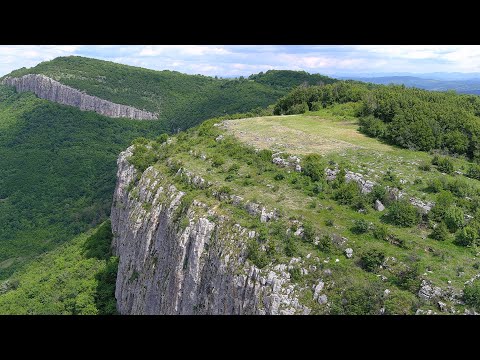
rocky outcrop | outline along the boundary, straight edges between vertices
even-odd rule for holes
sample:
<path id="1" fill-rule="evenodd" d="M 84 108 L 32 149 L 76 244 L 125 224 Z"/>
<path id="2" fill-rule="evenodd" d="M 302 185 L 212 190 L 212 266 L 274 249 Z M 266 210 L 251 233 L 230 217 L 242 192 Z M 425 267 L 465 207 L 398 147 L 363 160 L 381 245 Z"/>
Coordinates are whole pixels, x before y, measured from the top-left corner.
<path id="1" fill-rule="evenodd" d="M 117 181 L 111 215 L 112 229 L 114 236 L 112 247 L 119 260 L 115 294 L 120 314 L 308 314 L 311 310 L 299 302 L 301 287 L 290 281 L 289 264 L 268 265 L 260 270 L 247 259 L 247 241 L 257 235 L 215 211 L 215 206 L 208 206 L 197 200 L 186 202 L 184 193 L 176 188 L 168 176 L 150 166 L 141 176 L 127 160 L 133 151 L 131 146 L 118 159 Z"/>
<path id="2" fill-rule="evenodd" d="M 14 86 L 18 92 L 32 91 L 40 98 L 66 105 L 74 106 L 84 111 L 93 111 L 99 114 L 115 118 L 123 117 L 140 120 L 154 120 L 158 118 L 158 114 L 153 113 L 135 108 L 130 106 L 118 104 L 93 96 L 87 94 L 71 87 L 64 85 L 59 82 L 40 74 L 28 74 L 21 77 L 6 77 L 3 81 L 4 84 Z"/>

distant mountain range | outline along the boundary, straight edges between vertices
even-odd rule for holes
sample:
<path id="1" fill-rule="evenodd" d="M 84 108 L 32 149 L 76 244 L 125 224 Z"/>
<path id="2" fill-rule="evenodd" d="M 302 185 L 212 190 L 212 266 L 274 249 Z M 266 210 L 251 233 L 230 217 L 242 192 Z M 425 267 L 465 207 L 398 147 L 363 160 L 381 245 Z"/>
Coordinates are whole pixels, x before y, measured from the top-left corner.
<path id="1" fill-rule="evenodd" d="M 453 90 L 459 93 L 463 93 L 480 95 L 480 74 L 468 74 L 470 78 L 451 80 L 444 79 L 448 76 L 453 77 L 456 75 L 452 74 L 435 73 L 427 75 L 433 76 L 444 77 L 443 79 L 435 78 L 435 79 L 416 76 L 393 76 L 371 77 L 350 77 L 344 76 L 338 78 L 349 79 L 380 84 L 402 84 L 408 87 L 415 87 L 435 91 L 442 91 Z M 458 78 L 461 73 L 455 73 Z"/>

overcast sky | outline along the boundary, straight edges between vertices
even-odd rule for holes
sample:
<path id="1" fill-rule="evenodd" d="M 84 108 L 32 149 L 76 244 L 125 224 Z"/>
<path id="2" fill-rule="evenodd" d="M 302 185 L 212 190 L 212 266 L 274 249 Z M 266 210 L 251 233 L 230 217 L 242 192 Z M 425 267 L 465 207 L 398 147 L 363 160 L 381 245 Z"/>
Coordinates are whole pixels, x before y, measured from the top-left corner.
<path id="1" fill-rule="evenodd" d="M 271 69 L 291 69 L 331 75 L 354 75 L 403 72 L 414 73 L 449 72 L 480 72 L 480 46 L 466 45 L 427 45 L 347 45 L 325 46 L 289 45 L 285 46 L 275 45 L 237 45 L 233 46 L 223 45 L 171 45 L 149 46 L 102 45 L 24 46 L 0 46 L 0 76 L 20 67 L 31 67 L 42 61 L 49 60 L 59 56 L 77 55 L 101 59 L 158 70 L 176 70 L 184 73 L 225 76 L 246 76 Z"/>

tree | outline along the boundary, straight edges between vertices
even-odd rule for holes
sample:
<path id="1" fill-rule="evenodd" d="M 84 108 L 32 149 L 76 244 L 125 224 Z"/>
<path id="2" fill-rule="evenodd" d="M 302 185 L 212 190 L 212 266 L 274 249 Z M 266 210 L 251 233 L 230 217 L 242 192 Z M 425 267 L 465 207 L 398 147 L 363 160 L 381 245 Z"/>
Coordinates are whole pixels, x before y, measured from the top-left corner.
<path id="1" fill-rule="evenodd" d="M 383 262 L 385 258 L 385 254 L 381 251 L 377 249 L 372 249 L 367 251 L 361 255 L 360 261 L 362 268 L 369 272 L 372 272 L 376 270 Z"/>

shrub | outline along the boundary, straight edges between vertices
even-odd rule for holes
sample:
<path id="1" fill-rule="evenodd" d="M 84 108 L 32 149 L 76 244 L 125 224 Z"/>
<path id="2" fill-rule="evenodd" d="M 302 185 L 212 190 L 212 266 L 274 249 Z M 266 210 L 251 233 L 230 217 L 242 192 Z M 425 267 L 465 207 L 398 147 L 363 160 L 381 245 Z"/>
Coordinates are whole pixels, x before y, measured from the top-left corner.
<path id="1" fill-rule="evenodd" d="M 451 181 L 453 182 L 448 183 L 448 187 L 449 189 L 456 197 L 463 198 L 472 194 L 472 189 L 470 185 L 464 179 L 458 178 Z"/>
<path id="2" fill-rule="evenodd" d="M 349 181 L 351 182 L 346 182 L 343 184 L 335 191 L 333 196 L 336 201 L 340 204 L 347 205 L 353 205 L 354 201 L 359 194 L 360 194 L 360 190 L 358 184 L 353 181 Z"/>
<path id="3" fill-rule="evenodd" d="M 325 235 L 321 237 L 320 237 L 318 245 L 319 250 L 325 253 L 331 253 L 333 245 L 330 236 L 326 235 Z"/>
<path id="4" fill-rule="evenodd" d="M 224 158 L 218 155 L 214 155 L 212 158 L 212 166 L 214 167 L 218 167 L 224 164 L 225 162 Z"/>
<path id="5" fill-rule="evenodd" d="M 309 109 L 308 104 L 304 102 L 305 103 L 296 104 L 290 107 L 288 111 L 285 113 L 288 115 L 298 114 L 302 114 L 308 111 L 309 111 Z"/>
<path id="6" fill-rule="evenodd" d="M 294 282 L 298 282 L 301 278 L 301 273 L 300 268 L 296 267 L 293 267 L 293 268 L 289 270 L 291 280 Z"/>
<path id="7" fill-rule="evenodd" d="M 474 179 L 480 180 L 480 165 L 478 164 L 471 164 L 466 174 L 466 176 Z"/>
<path id="8" fill-rule="evenodd" d="M 228 168 L 228 172 L 235 172 L 235 173 L 239 170 L 240 166 L 239 164 L 235 163 L 233 164 Z"/>
<path id="9" fill-rule="evenodd" d="M 310 177 L 312 181 L 318 181 L 325 178 L 325 174 L 324 170 L 326 166 L 322 156 L 315 154 L 310 154 L 305 156 L 302 162 L 302 171 L 306 176 Z"/>
<path id="10" fill-rule="evenodd" d="M 390 206 L 386 217 L 392 224 L 404 227 L 408 227 L 413 226 L 418 224 L 421 218 L 421 216 L 416 207 L 412 205 L 406 200 L 400 200 L 393 202 Z"/>
<path id="11" fill-rule="evenodd" d="M 165 143 L 168 139 L 168 134 L 164 133 L 162 134 L 157 137 L 156 137 L 155 141 L 160 144 L 161 144 Z"/>
<path id="12" fill-rule="evenodd" d="M 433 219 L 437 221 L 439 221 L 443 219 L 447 210 L 454 204 L 454 197 L 450 191 L 442 191 L 437 195 L 435 205 L 432 209 L 429 216 Z"/>
<path id="13" fill-rule="evenodd" d="M 455 242 L 457 245 L 464 246 L 470 246 L 475 244 L 478 243 L 478 230 L 471 226 L 467 226 L 462 229 L 456 234 Z"/>
<path id="14" fill-rule="evenodd" d="M 464 215 L 463 210 L 455 206 L 451 206 L 445 213 L 445 223 L 448 228 L 450 232 L 455 232 L 464 225 Z"/>
<path id="15" fill-rule="evenodd" d="M 464 292 L 463 298 L 465 302 L 465 304 L 474 308 L 475 310 L 480 311 L 480 282 L 478 281 L 474 281 L 474 282 L 470 284 L 465 287 Z"/>
<path id="16" fill-rule="evenodd" d="M 334 225 L 334 220 L 332 219 L 327 219 L 325 222 L 326 226 L 333 227 Z"/>
<path id="17" fill-rule="evenodd" d="M 385 258 L 385 254 L 381 251 L 376 249 L 372 249 L 365 252 L 361 255 L 360 262 L 362 268 L 369 272 L 372 272 L 376 270 L 383 262 Z"/>
<path id="18" fill-rule="evenodd" d="M 399 288 L 415 293 L 419 290 L 421 283 L 420 275 L 420 271 L 418 265 L 409 266 L 402 270 L 397 273 L 395 277 L 394 282 Z"/>
<path id="19" fill-rule="evenodd" d="M 298 250 L 298 248 L 294 238 L 290 235 L 291 236 L 287 236 L 285 243 L 285 247 L 284 249 L 286 256 L 291 257 L 295 256 L 297 254 Z"/>
<path id="20" fill-rule="evenodd" d="M 136 145 L 133 150 L 133 153 L 128 160 L 135 168 L 141 172 L 144 172 L 147 168 L 156 163 L 158 159 L 157 155 L 153 150 L 148 148 L 144 145 Z"/>
<path id="21" fill-rule="evenodd" d="M 383 288 L 381 283 L 377 281 L 376 282 L 347 287 L 341 295 L 341 299 L 334 299 L 337 301 L 332 301 L 331 313 L 341 315 L 379 315 L 383 302 Z"/>
<path id="22" fill-rule="evenodd" d="M 316 235 L 315 229 L 314 228 L 310 222 L 305 221 L 303 224 L 303 239 L 308 242 L 313 242 L 314 239 Z"/>
<path id="23" fill-rule="evenodd" d="M 265 149 L 263 149 L 257 152 L 257 156 L 260 160 L 265 161 L 270 163 L 272 160 L 272 156 L 273 154 L 271 150 Z"/>
<path id="24" fill-rule="evenodd" d="M 385 241 L 388 241 L 390 234 L 387 226 L 386 226 L 382 224 L 376 224 L 373 230 L 373 236 L 377 239 Z"/>
<path id="25" fill-rule="evenodd" d="M 415 295 L 409 292 L 405 291 L 393 290 L 387 297 L 384 302 L 385 314 L 388 315 L 408 315 L 413 314 L 413 310 L 416 303 L 416 299 Z"/>
<path id="26" fill-rule="evenodd" d="M 450 159 L 446 157 L 441 157 L 437 162 L 437 169 L 442 172 L 444 173 L 451 174 L 454 172 L 454 165 L 452 161 Z"/>
<path id="27" fill-rule="evenodd" d="M 372 189 L 372 190 L 368 195 L 370 202 L 373 206 L 376 200 L 382 201 L 381 202 L 386 206 L 389 202 L 388 194 L 386 189 L 385 187 L 378 184 L 375 184 Z"/>
<path id="28" fill-rule="evenodd" d="M 360 124 L 359 130 L 365 134 L 373 137 L 377 137 L 381 138 L 384 137 L 386 130 L 386 124 L 379 119 L 375 118 L 374 116 L 370 115 L 370 116 L 359 118 L 359 126 Z"/>
<path id="29" fill-rule="evenodd" d="M 286 177 L 281 173 L 277 173 L 274 177 L 275 180 L 278 181 L 282 180 Z"/>
<path id="30" fill-rule="evenodd" d="M 435 193 L 441 192 L 445 188 L 444 186 L 445 184 L 440 179 L 436 178 L 429 180 L 428 185 L 429 190 Z"/>
<path id="31" fill-rule="evenodd" d="M 355 220 L 354 225 L 351 231 L 357 234 L 362 234 L 368 232 L 369 228 L 369 222 L 363 219 L 358 219 L 360 220 Z"/>
<path id="32" fill-rule="evenodd" d="M 449 236 L 449 233 L 448 228 L 444 222 L 440 222 L 433 230 L 431 234 L 430 233 L 430 237 L 436 240 L 443 241 L 447 240 Z"/>
<path id="33" fill-rule="evenodd" d="M 260 245 L 256 239 L 250 239 L 247 244 L 247 258 L 253 262 L 258 268 L 262 268 L 266 266 L 269 262 L 267 254 L 261 249 Z"/>
<path id="34" fill-rule="evenodd" d="M 419 167 L 418 168 L 423 171 L 430 171 L 431 169 L 431 165 L 427 163 L 423 162 L 419 165 Z"/>

